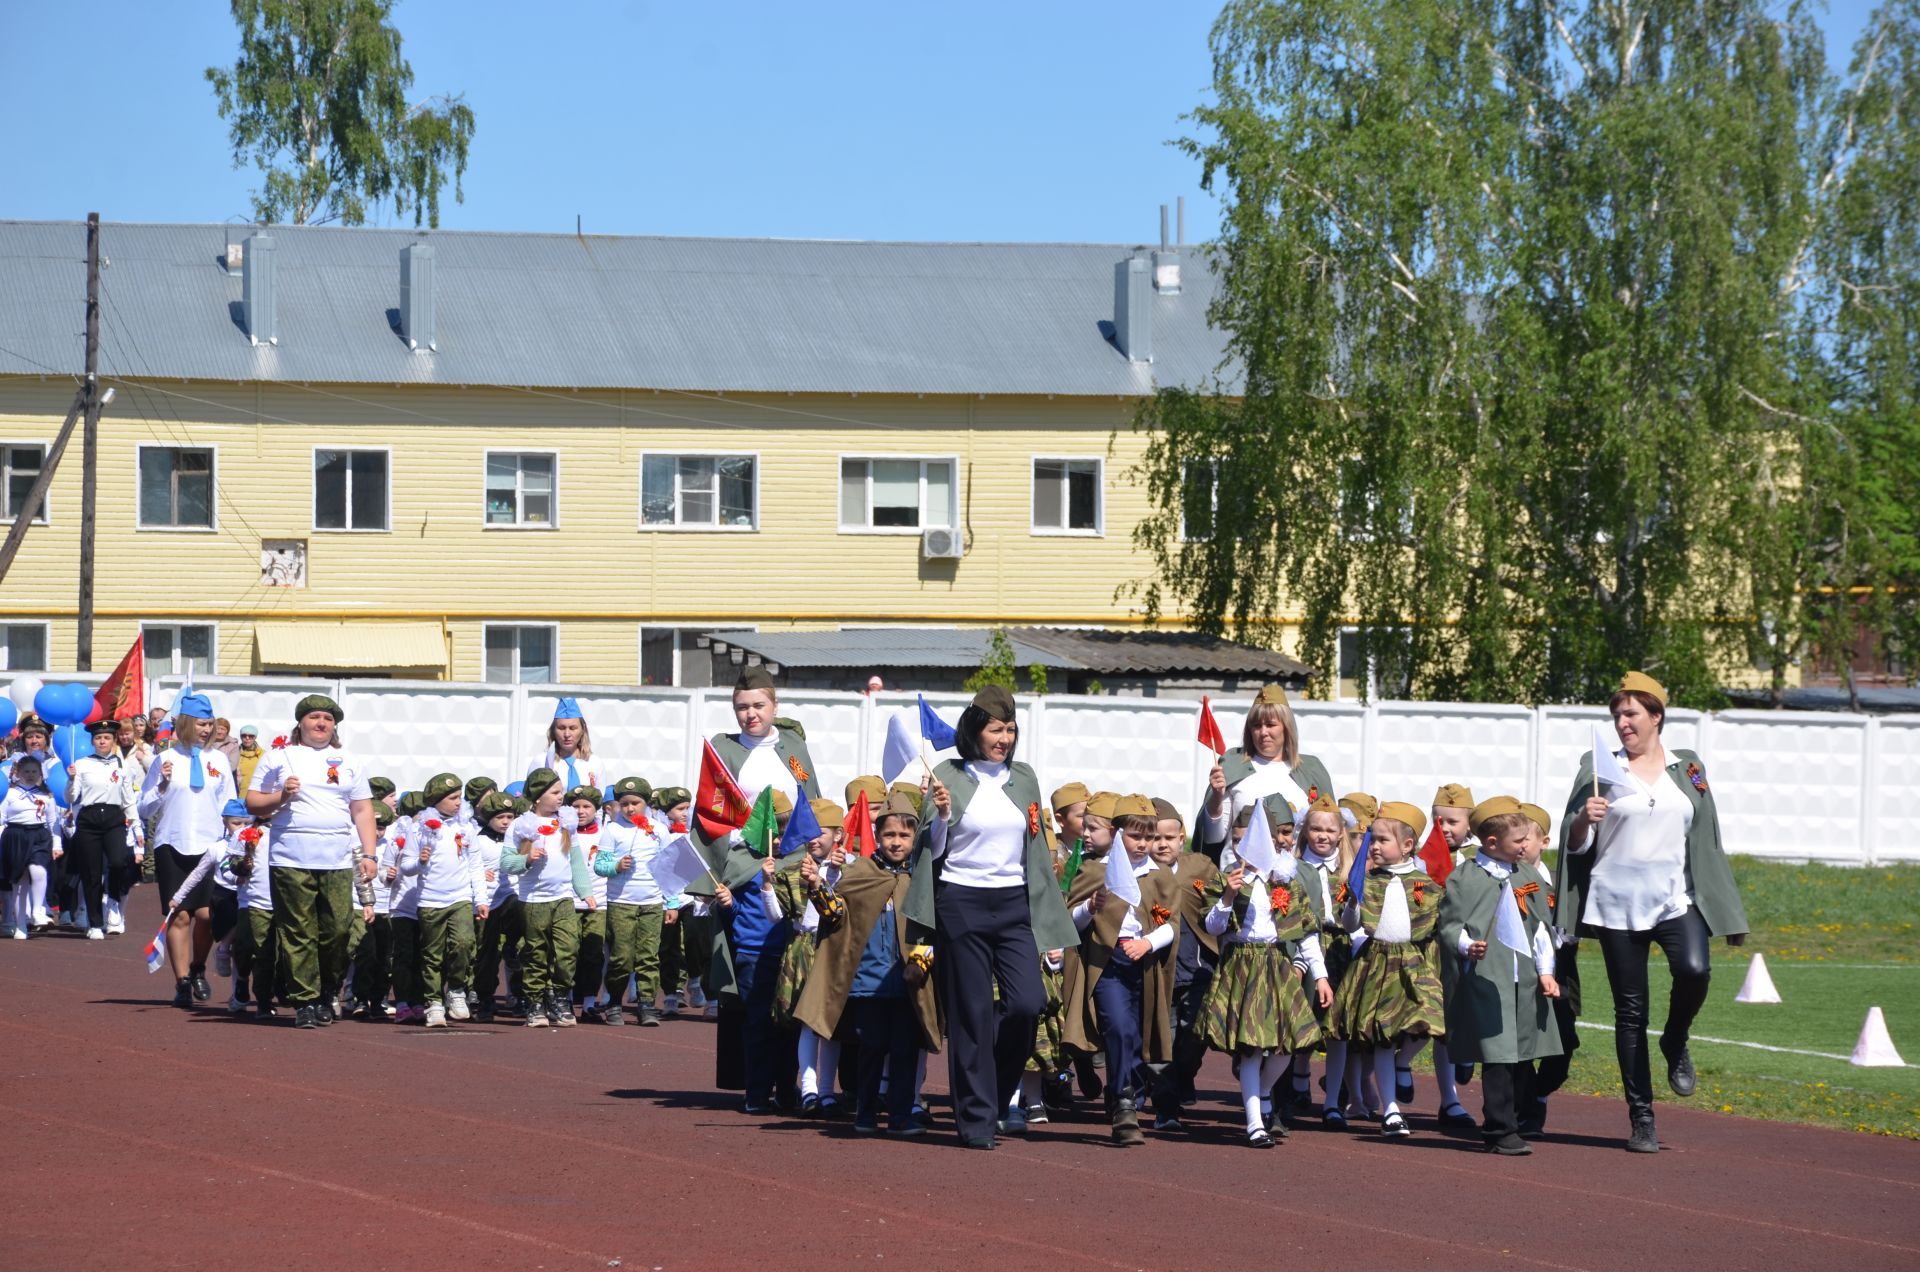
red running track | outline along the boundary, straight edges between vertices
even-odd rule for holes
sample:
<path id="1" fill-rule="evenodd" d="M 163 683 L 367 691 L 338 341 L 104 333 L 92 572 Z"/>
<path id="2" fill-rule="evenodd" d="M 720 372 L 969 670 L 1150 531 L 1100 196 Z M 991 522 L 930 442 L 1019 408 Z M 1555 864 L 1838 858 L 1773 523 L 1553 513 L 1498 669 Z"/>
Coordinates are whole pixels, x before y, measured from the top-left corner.
<path id="1" fill-rule="evenodd" d="M 711 1023 L 687 1018 L 656 1028 L 456 1026 L 445 1031 L 345 1022 L 311 1033 L 170 1008 L 166 975 L 147 976 L 135 937 L 99 944 L 61 936 L 0 944 L 1 1269 L 158 1268 L 738 1268 L 755 1260 L 779 1270 L 877 1262 L 914 1268 L 1263 1268 L 1303 1259 L 1355 1268 L 1507 1264 L 1562 1269 L 1920 1269 L 1920 1143 L 1742 1120 L 1662 1103 L 1660 1156 L 1625 1154 L 1623 1105 L 1579 1097 L 1556 1098 L 1551 1133 L 1530 1158 L 1498 1159 L 1434 1131 L 1424 1075 L 1409 1142 L 1300 1129 L 1276 1152 L 1244 1149 L 1225 1062 L 1212 1057 L 1201 1084 L 1209 1094 L 1184 1135 L 1117 1150 L 1098 1121 L 1057 1122 L 991 1153 L 961 1152 L 941 1130 L 919 1142 L 855 1139 L 847 1124 L 746 1117 L 711 1087 Z M 927 1087 L 945 1091 L 937 1057 Z"/>

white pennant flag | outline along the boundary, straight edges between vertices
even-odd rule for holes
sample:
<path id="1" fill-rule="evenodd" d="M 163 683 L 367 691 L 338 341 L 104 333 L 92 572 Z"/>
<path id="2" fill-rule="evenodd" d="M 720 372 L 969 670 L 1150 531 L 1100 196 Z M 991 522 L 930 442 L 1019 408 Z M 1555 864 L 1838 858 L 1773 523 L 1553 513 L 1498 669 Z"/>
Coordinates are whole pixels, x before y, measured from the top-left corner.
<path id="1" fill-rule="evenodd" d="M 1517 902 L 1511 877 L 1502 882 L 1500 895 L 1496 905 L 1495 928 L 1495 941 L 1518 954 L 1531 955 L 1531 948 L 1526 936 L 1525 927 Z"/>
<path id="2" fill-rule="evenodd" d="M 650 863 L 649 870 L 656 884 L 667 898 L 671 898 L 683 893 L 690 883 L 708 876 L 708 865 L 686 835 L 682 834 L 661 847 Z"/>
<path id="3" fill-rule="evenodd" d="M 1592 748 L 1593 758 L 1593 774 L 1598 784 L 1630 787 L 1629 777 L 1615 752 L 1613 742 L 1606 736 L 1606 727 L 1596 722 L 1593 726 Z"/>
<path id="4" fill-rule="evenodd" d="M 1111 895 L 1121 899 L 1130 907 L 1138 906 L 1142 901 L 1142 895 L 1131 858 L 1126 851 L 1124 833 L 1116 830 L 1115 840 L 1107 858 L 1104 886 Z"/>
<path id="5" fill-rule="evenodd" d="M 1264 881 L 1277 867 L 1277 856 L 1268 815 L 1263 803 L 1255 803 L 1249 824 L 1234 852 L 1245 867 L 1247 876 Z"/>

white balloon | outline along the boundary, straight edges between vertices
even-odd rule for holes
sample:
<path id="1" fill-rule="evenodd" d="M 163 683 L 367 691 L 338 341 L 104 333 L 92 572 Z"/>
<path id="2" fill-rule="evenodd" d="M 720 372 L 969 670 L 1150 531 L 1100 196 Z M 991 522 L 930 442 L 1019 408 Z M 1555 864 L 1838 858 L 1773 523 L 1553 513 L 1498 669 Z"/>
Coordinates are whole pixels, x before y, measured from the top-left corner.
<path id="1" fill-rule="evenodd" d="M 23 715 L 33 710 L 35 696 L 44 685 L 43 681 L 37 677 L 25 676 L 14 679 L 7 695 Z"/>

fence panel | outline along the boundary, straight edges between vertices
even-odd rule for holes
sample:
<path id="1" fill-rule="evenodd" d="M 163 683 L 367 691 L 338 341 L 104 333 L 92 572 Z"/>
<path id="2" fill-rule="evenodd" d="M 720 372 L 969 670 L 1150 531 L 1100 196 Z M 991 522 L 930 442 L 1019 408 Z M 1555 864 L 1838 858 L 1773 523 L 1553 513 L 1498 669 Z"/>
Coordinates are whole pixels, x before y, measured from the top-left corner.
<path id="1" fill-rule="evenodd" d="M 511 780 L 522 778 L 535 758 L 545 753 L 547 732 L 560 696 L 575 697 L 588 723 L 596 770 L 608 782 L 632 775 L 669 786 L 687 769 L 686 742 L 687 724 L 692 710 L 690 690 L 666 688 L 624 689 L 599 686 L 550 686 L 526 687 L 524 694 L 524 723 L 516 737 Z"/>
<path id="2" fill-rule="evenodd" d="M 1039 775 L 1045 796 L 1058 786 L 1075 780 L 1091 789 L 1144 794 L 1171 800 L 1190 821 L 1206 770 L 1199 765 L 1203 752 L 1196 739 L 1197 704 L 1173 700 L 1051 696 L 1043 700 L 1042 747 L 1031 760 Z"/>
<path id="3" fill-rule="evenodd" d="M 417 789 L 436 772 L 451 771 L 464 778 L 480 774 L 493 776 L 504 785 L 523 775 L 513 767 L 517 757 L 511 722 L 514 692 L 508 685 L 422 681 L 349 681 L 338 698 L 346 717 L 340 730 L 349 747 L 373 765 L 373 771 L 393 779 L 400 790 Z M 277 715 L 285 720 L 291 705 L 283 694 Z M 224 709 L 225 693 L 216 696 L 216 706 Z M 311 682 L 301 685 L 300 692 L 311 692 Z"/>
<path id="4" fill-rule="evenodd" d="M 1376 785 L 1367 789 L 1382 800 L 1402 800 L 1427 809 L 1439 785 L 1456 781 L 1468 785 L 1478 798 L 1527 789 L 1533 760 L 1534 711 L 1509 705 L 1385 702 L 1377 705 L 1369 758 Z"/>
<path id="5" fill-rule="evenodd" d="M 1725 846 L 1732 852 L 1853 862 L 1862 861 L 1867 810 L 1861 800 L 1860 776 L 1866 767 L 1867 718 L 1836 713 L 1732 711 L 1715 716 L 1711 730 L 1713 755 L 1707 757 L 1706 776 L 1714 792 Z"/>
<path id="6" fill-rule="evenodd" d="M 1884 716 L 1873 721 L 1875 762 L 1865 775 L 1868 814 L 1865 849 L 1866 860 L 1877 862 L 1920 860 L 1920 773 L 1920 716 Z"/>

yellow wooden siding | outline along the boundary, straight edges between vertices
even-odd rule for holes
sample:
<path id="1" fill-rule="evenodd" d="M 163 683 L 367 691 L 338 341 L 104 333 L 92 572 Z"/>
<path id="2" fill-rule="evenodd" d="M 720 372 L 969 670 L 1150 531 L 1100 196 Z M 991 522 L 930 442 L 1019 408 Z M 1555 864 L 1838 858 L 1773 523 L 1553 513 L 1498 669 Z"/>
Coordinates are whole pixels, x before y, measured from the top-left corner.
<path id="1" fill-rule="evenodd" d="M 122 386 L 101 427 L 95 670 L 112 665 L 140 621 L 217 622 L 220 672 L 253 671 L 253 619 L 408 617 L 450 624 L 455 678 L 481 678 L 483 621 L 559 622 L 561 674 L 571 680 L 631 681 L 637 674 L 640 623 L 829 627 L 852 624 L 1129 623 L 1139 616 L 1112 594 L 1148 568 L 1130 538 L 1147 502 L 1126 472 L 1142 448 L 1130 425 L 1134 403 L 1117 400 L 724 397 L 644 392 L 591 395 L 487 389 L 249 386 L 162 382 Z M 961 562 L 923 562 L 918 536 L 840 532 L 837 519 L 842 456 L 957 457 L 962 519 L 972 546 Z M 638 526 L 641 454 L 731 452 L 758 455 L 758 531 L 644 531 Z M 80 470 L 77 436 L 52 487 L 52 524 L 34 528 L 0 595 L 0 620 L 49 618 L 52 668 L 73 666 Z M 142 443 L 216 448 L 216 530 L 137 529 L 137 447 Z M 389 531 L 375 534 L 312 529 L 314 448 L 391 448 Z M 484 462 L 490 448 L 558 453 L 558 526 L 549 530 L 483 526 Z M 1104 462 L 1101 536 L 1034 535 L 1029 528 L 1034 457 L 1090 458 Z M 49 441 L 71 392 L 57 381 L 0 381 L 0 441 Z M 258 577 L 261 539 L 306 539 L 309 585 L 299 589 L 262 587 Z"/>

